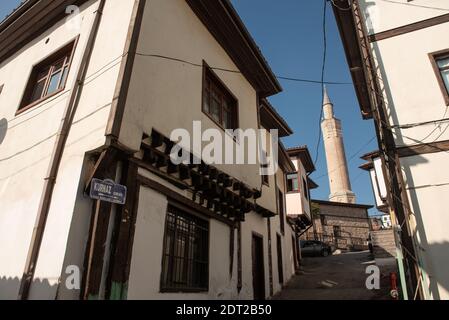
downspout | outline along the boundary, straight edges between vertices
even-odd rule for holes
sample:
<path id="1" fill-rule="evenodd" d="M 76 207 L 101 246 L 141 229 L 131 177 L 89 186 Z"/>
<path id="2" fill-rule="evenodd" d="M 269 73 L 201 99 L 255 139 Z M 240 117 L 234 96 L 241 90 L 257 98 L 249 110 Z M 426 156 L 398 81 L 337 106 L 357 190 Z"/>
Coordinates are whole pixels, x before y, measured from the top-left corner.
<path id="1" fill-rule="evenodd" d="M 19 301 L 28 299 L 29 293 L 33 279 L 45 229 L 47 219 L 52 199 L 54 189 L 61 161 L 67 140 L 80 99 L 82 88 L 86 75 L 98 31 L 102 15 L 106 0 L 100 0 L 90 32 L 89 37 L 84 49 L 82 59 L 79 65 L 76 79 L 72 86 L 70 96 L 65 109 L 59 130 L 51 157 L 48 173 L 45 179 L 44 187 L 40 202 L 37 216 L 27 257 L 24 273 L 21 282 L 18 297 Z"/>

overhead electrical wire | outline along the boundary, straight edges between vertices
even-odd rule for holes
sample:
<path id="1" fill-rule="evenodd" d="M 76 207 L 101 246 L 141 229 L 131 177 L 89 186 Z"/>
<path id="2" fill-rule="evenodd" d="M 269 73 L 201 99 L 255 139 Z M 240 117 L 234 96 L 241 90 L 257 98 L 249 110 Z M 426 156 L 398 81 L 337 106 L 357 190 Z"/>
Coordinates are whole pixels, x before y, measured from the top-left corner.
<path id="1" fill-rule="evenodd" d="M 146 57 L 158 58 L 173 61 L 187 64 L 195 67 L 199 67 L 203 68 L 203 65 L 198 63 L 193 62 L 183 59 L 168 56 L 157 54 L 150 54 L 137 52 L 136 54 L 137 56 Z M 318 80 L 308 79 L 302 78 L 290 77 L 275 75 L 277 79 L 296 82 L 300 82 L 318 84 L 322 85 L 322 81 Z M 215 67 L 211 66 L 210 69 L 218 71 L 228 72 L 231 73 L 242 74 L 242 72 L 238 70 L 226 69 L 227 68 Z M 352 85 L 352 82 L 344 82 L 328 81 L 323 84 L 332 85 Z"/>
<path id="2" fill-rule="evenodd" d="M 316 154 L 314 163 L 315 167 L 318 162 L 319 158 L 319 151 L 321 143 L 322 132 L 321 127 L 321 123 L 323 116 L 324 108 L 323 103 L 324 103 L 325 81 L 324 83 L 325 75 L 326 64 L 327 52 L 327 35 L 326 31 L 327 24 L 326 26 L 327 10 L 327 1 L 325 0 L 323 2 L 323 19 L 322 23 L 323 41 L 323 56 L 321 74 L 321 96 L 322 98 L 320 102 L 320 114 L 318 126 L 318 139 L 316 149 Z"/>

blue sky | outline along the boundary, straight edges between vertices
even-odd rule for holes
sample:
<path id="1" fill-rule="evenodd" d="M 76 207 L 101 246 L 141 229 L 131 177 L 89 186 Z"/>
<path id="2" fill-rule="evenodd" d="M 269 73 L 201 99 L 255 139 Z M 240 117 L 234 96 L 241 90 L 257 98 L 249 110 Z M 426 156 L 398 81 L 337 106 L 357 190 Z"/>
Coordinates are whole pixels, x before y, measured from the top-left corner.
<path id="1" fill-rule="evenodd" d="M 316 80 L 321 80 L 323 48 L 322 16 L 324 0 L 232 0 L 233 4 L 267 59 L 275 74 L 283 76 Z M 349 168 L 353 190 L 356 194 L 359 203 L 374 204 L 369 175 L 358 168 L 363 162 L 358 156 L 376 149 L 376 139 L 360 151 L 375 135 L 374 127 L 372 121 L 362 120 L 353 85 L 327 85 L 329 96 L 333 102 L 336 116 L 342 120 L 346 151 L 348 159 L 359 151 L 358 155 L 349 164 Z M 314 159 L 319 127 L 319 120 L 322 96 L 320 84 L 308 84 L 279 80 L 285 91 L 269 99 L 272 103 L 295 131 L 294 135 L 284 140 L 287 147 L 307 144 Z M 327 63 L 325 80 L 339 82 L 352 82 L 330 3 L 327 3 Z M 321 143 L 317 171 L 311 176 L 321 187 L 311 193 L 314 198 L 327 200 L 329 193 L 328 182 L 327 171 L 323 144 Z"/>
<path id="2" fill-rule="evenodd" d="M 320 80 L 323 49 L 322 18 L 324 0 L 232 0 L 233 4 L 267 59 L 275 74 L 282 76 L 316 80 Z M 359 203 L 370 204 L 374 202 L 368 174 L 357 168 L 363 163 L 359 156 L 376 148 L 376 142 L 372 141 L 367 147 L 366 144 L 375 134 L 372 122 L 362 120 L 353 85 L 328 85 L 328 91 L 334 106 L 336 116 L 342 120 L 346 151 L 348 159 L 359 151 L 358 155 L 349 162 L 349 168 L 353 190 L 356 194 Z M 294 131 L 294 135 L 284 140 L 286 146 L 308 145 L 314 159 L 318 135 L 321 100 L 321 86 L 317 84 L 309 84 L 279 80 L 285 91 L 269 99 L 279 112 L 288 122 Z M 330 3 L 328 3 L 327 18 L 327 63 L 325 81 L 351 82 L 351 79 Z M 328 181 L 326 165 L 323 146 L 321 143 L 319 161 L 317 165 L 317 171 L 311 176 L 321 187 L 311 193 L 313 197 L 319 199 L 327 199 L 329 194 Z M 0 0 L 0 20 L 19 4 L 20 0 Z"/>

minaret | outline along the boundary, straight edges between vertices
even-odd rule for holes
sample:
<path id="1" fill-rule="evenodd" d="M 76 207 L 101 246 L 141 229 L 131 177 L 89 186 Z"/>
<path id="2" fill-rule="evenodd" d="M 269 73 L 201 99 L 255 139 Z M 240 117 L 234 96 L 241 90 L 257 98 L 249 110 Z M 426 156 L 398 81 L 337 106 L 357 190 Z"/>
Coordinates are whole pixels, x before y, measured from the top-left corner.
<path id="1" fill-rule="evenodd" d="M 323 100 L 324 118 L 321 125 L 322 129 L 328 169 L 330 189 L 331 193 L 329 197 L 330 201 L 345 203 L 355 203 L 356 199 L 355 194 L 351 191 L 351 187 L 348 170 L 341 125 L 341 121 L 334 116 L 333 105 L 330 100 L 326 88 L 324 88 L 324 102 Z"/>

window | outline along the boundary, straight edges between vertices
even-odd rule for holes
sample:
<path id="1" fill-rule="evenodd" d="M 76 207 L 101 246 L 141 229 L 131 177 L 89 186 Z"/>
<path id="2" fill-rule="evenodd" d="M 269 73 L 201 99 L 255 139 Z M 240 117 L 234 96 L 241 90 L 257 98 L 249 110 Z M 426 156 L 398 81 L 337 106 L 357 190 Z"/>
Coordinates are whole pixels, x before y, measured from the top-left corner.
<path id="1" fill-rule="evenodd" d="M 303 185 L 303 189 L 304 197 L 307 199 L 309 199 L 309 191 L 307 185 L 307 183 L 304 177 L 302 180 Z"/>
<path id="2" fill-rule="evenodd" d="M 335 239 L 336 238 L 340 238 L 341 236 L 341 227 L 339 226 L 333 226 L 333 231 Z"/>
<path id="3" fill-rule="evenodd" d="M 296 173 L 292 174 L 288 174 L 287 177 L 287 191 L 291 193 L 295 192 L 299 192 L 299 183 L 298 174 Z"/>
<path id="4" fill-rule="evenodd" d="M 71 59 L 74 47 L 74 41 L 71 44 L 65 47 L 40 63 L 33 68 L 30 78 L 28 82 L 22 102 L 18 111 L 23 111 L 31 107 L 49 97 L 63 90 L 65 86 L 70 67 Z"/>
<path id="5" fill-rule="evenodd" d="M 209 229 L 208 222 L 187 213 L 169 204 L 166 220 L 163 257 L 162 265 L 161 288 L 161 292 L 171 292 L 208 291 L 208 283 L 209 273 L 208 268 L 209 252 Z"/>
<path id="6" fill-rule="evenodd" d="M 265 163 L 261 165 L 262 172 L 265 173 L 269 167 L 268 158 L 268 153 L 264 151 L 263 150 L 263 154 L 264 158 L 262 162 Z M 269 175 L 263 174 L 262 177 L 262 182 L 267 186 L 269 186 Z"/>
<path id="7" fill-rule="evenodd" d="M 269 186 L 269 176 L 267 175 L 262 175 L 262 181 L 264 185 Z"/>
<path id="8" fill-rule="evenodd" d="M 230 92 L 209 67 L 205 63 L 204 67 L 203 94 L 203 102 L 202 111 L 206 114 L 216 123 L 224 129 L 237 129 L 238 125 L 238 112 L 237 101 Z"/>
<path id="9" fill-rule="evenodd" d="M 444 97 L 446 105 L 449 105 L 449 50 L 444 50 L 446 51 L 442 51 L 430 54 L 431 61 L 438 80 L 439 85 Z"/>

